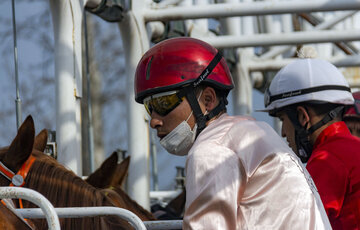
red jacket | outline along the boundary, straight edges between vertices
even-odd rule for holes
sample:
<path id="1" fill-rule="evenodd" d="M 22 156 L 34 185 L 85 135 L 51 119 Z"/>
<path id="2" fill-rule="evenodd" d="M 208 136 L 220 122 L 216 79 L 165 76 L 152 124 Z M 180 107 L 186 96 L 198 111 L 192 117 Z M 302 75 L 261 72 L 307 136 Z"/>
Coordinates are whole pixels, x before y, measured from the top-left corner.
<path id="1" fill-rule="evenodd" d="M 337 122 L 324 129 L 318 137 L 313 147 L 313 151 L 306 167 L 313 179 L 319 192 L 331 224 L 334 230 L 360 230 L 360 139 L 352 135 L 344 122 Z"/>

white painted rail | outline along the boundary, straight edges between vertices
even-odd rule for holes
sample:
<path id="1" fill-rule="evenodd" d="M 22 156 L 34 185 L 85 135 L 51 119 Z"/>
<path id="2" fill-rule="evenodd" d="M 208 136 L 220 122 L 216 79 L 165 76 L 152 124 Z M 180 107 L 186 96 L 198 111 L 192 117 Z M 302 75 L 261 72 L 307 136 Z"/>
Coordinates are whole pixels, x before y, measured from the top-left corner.
<path id="1" fill-rule="evenodd" d="M 212 45 L 217 48 L 249 47 L 262 46 L 292 45 L 303 44 L 316 43 L 335 42 L 356 41 L 360 40 L 360 31 L 354 29 L 352 30 L 337 30 L 315 31 L 306 31 L 285 33 L 275 34 L 265 34 L 245 35 L 237 36 L 227 35 L 212 37 L 204 37 L 198 38 Z"/>
<path id="2" fill-rule="evenodd" d="M 182 220 L 172 220 L 164 221 L 166 220 L 156 221 L 146 221 L 142 222 L 136 215 L 129 211 L 121 208 L 111 207 L 74 207 L 70 208 L 55 208 L 56 213 L 59 218 L 80 218 L 84 217 L 105 216 L 113 215 L 118 216 L 126 220 L 131 224 L 138 230 L 152 230 L 159 229 L 157 230 L 174 229 L 182 229 Z M 30 208 L 28 209 L 16 209 L 17 212 L 25 218 L 38 219 L 44 218 L 45 216 L 41 209 L 37 208 Z"/>
<path id="3" fill-rule="evenodd" d="M 129 222 L 135 229 L 140 230 L 146 230 L 144 223 L 133 213 L 125 209 L 114 207 L 73 207 L 69 208 L 55 208 L 56 213 L 59 218 L 79 218 L 86 217 L 103 216 L 107 216 L 114 215 L 119 217 Z M 28 209 L 17 209 L 15 210 L 25 218 L 29 218 L 34 219 L 44 218 L 44 214 L 41 209 L 35 208 Z"/>
<path id="4" fill-rule="evenodd" d="M 40 207 L 39 211 L 43 213 L 47 221 L 50 230 L 60 230 L 60 225 L 58 217 L 52 204 L 41 194 L 40 193 L 33 190 L 27 188 L 15 187 L 0 187 L 0 197 L 1 199 L 5 198 L 14 199 L 22 199 L 27 200 L 35 204 Z"/>
<path id="5" fill-rule="evenodd" d="M 147 229 L 148 230 L 161 230 L 178 229 L 182 229 L 182 220 L 169 220 L 167 221 L 145 221 L 144 223 Z"/>

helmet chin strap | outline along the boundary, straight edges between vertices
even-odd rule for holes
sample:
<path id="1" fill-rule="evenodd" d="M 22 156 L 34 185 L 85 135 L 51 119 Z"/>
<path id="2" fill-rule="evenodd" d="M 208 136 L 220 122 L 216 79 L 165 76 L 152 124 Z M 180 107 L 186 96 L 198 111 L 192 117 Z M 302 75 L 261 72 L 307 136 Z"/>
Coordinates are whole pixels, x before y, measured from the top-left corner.
<path id="1" fill-rule="evenodd" d="M 306 128 L 306 124 L 303 128 L 298 120 L 296 111 L 291 110 L 285 110 L 286 113 L 292 123 L 294 127 L 295 133 L 295 142 L 298 153 L 298 156 L 302 162 L 302 163 L 306 163 L 309 159 L 311 155 L 312 151 L 312 147 L 313 147 L 309 140 L 309 136 L 310 134 Z"/>
<path id="2" fill-rule="evenodd" d="M 186 87 L 179 92 L 179 96 L 181 97 L 185 95 L 193 111 L 197 125 L 197 129 L 196 138 L 206 126 L 206 123 L 214 117 L 218 115 L 221 111 L 223 111 L 226 107 L 227 102 L 222 99 L 219 102 L 219 103 L 213 110 L 209 111 L 209 113 L 205 115 L 203 113 L 196 97 L 194 88 L 190 87 Z"/>
<path id="3" fill-rule="evenodd" d="M 344 107 L 345 106 L 339 106 L 332 110 L 327 114 L 323 117 L 323 119 L 318 122 L 314 125 L 312 126 L 308 129 L 306 129 L 307 123 L 305 126 L 301 126 L 300 122 L 299 122 L 297 117 L 297 113 L 292 110 L 289 110 L 285 111 L 286 113 L 293 125 L 295 130 L 295 137 L 296 149 L 297 147 L 299 157 L 303 163 L 306 163 L 309 159 L 311 155 L 313 146 L 312 145 L 309 140 L 309 135 L 335 118 L 343 111 Z"/>
<path id="4" fill-rule="evenodd" d="M 341 113 L 343 112 L 344 106 L 339 106 L 337 107 L 329 112 L 329 113 L 324 116 L 324 118 L 314 125 L 309 128 L 308 130 L 309 134 L 313 133 L 315 131 L 335 118 Z"/>

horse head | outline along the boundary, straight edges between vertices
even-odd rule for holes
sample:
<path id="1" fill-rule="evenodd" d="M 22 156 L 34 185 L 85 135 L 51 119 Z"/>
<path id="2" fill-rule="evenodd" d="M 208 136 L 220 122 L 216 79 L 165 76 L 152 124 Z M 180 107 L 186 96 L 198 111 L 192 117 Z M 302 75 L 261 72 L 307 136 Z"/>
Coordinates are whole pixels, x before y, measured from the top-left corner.
<path id="1" fill-rule="evenodd" d="M 35 137 L 35 133 L 34 122 L 31 116 L 28 116 L 18 130 L 17 134 L 10 145 L 10 146 L 4 148 L 0 150 L 0 162 L 10 170 L 15 173 L 19 171 L 20 169 L 30 156 L 32 152 L 34 144 Z M 0 186 L 8 186 L 11 182 L 7 177 L 0 176 Z"/>
<path id="2" fill-rule="evenodd" d="M 20 185 L 37 191 L 43 195 L 56 207 L 80 207 L 103 206 L 115 206 L 113 201 L 105 195 L 103 190 L 94 187 L 87 183 L 70 170 L 59 163 L 53 158 L 41 152 L 45 149 L 47 137 L 47 132 L 43 130 L 35 139 L 35 131 L 34 122 L 31 116 L 28 116 L 20 127 L 16 136 L 9 147 L 0 149 L 0 160 L 3 166 L 9 170 L 14 174 L 21 172 L 25 165 L 27 169 L 24 177 L 24 182 Z M 111 216 L 105 217 L 98 217 L 69 219 L 60 219 L 61 229 L 85 229 L 89 230 L 94 229 L 132 229 L 129 223 L 119 218 Z M 8 186 L 12 180 L 4 174 L 0 176 L 0 186 Z M 34 223 L 38 229 L 47 229 L 47 225 L 45 220 L 33 220 Z M 35 208 L 35 205 L 30 202 L 23 201 L 23 208 Z M 29 165 L 29 159 L 32 159 Z M 123 208 L 125 206 L 116 206 Z M 120 198 L 127 202 L 126 199 Z"/>
<path id="3" fill-rule="evenodd" d="M 118 156 L 117 152 L 113 152 L 113 154 L 104 161 L 98 169 L 88 176 L 88 177 L 85 181 L 93 186 L 97 188 L 106 188 L 118 186 L 123 184 L 125 180 L 128 171 L 130 160 L 130 155 L 126 158 L 120 163 L 118 163 Z"/>

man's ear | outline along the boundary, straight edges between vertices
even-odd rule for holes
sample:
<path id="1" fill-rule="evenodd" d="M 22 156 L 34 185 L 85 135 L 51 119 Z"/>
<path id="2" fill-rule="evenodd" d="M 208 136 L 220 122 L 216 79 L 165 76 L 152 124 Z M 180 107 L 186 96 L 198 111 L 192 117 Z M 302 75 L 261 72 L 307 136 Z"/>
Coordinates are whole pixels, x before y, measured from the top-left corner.
<path id="1" fill-rule="evenodd" d="M 301 106 L 297 106 L 296 110 L 297 110 L 298 119 L 300 123 L 300 125 L 304 127 L 305 125 L 310 123 L 310 116 L 307 109 L 305 107 Z"/>
<path id="2" fill-rule="evenodd" d="M 200 101 L 201 100 L 205 106 L 205 108 L 207 111 L 211 111 L 212 110 L 216 107 L 218 103 L 215 90 L 211 87 L 205 87 L 202 93 Z"/>

